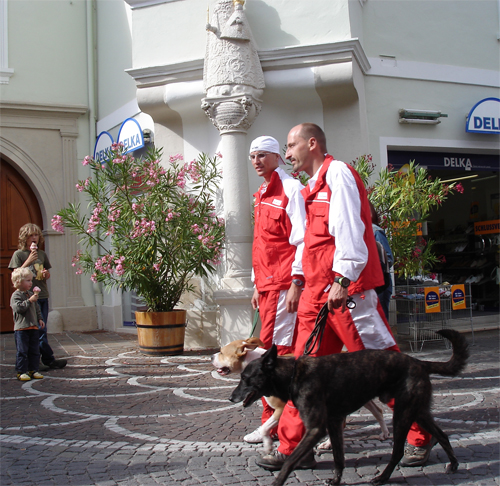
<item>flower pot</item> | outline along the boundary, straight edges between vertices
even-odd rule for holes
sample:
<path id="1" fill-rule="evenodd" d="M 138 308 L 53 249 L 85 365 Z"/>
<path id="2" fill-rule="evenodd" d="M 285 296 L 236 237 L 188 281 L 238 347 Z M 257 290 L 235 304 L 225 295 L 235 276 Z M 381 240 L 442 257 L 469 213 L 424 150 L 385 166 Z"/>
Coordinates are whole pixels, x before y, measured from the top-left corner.
<path id="1" fill-rule="evenodd" d="M 142 353 L 150 355 L 178 355 L 183 353 L 185 329 L 186 323 L 186 310 L 174 310 L 167 312 L 135 312 L 138 337 L 139 348 Z"/>

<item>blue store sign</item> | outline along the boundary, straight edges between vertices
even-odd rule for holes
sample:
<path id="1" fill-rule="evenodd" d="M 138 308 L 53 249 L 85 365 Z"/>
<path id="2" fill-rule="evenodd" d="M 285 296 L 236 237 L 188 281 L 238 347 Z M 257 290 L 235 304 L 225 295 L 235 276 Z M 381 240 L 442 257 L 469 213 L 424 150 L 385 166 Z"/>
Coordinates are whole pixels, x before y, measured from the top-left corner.
<path id="1" fill-rule="evenodd" d="M 468 115 L 466 125 L 466 132 L 472 133 L 493 134 L 500 134 L 500 99 L 496 98 L 486 98 L 477 103 L 471 110 Z"/>
<path id="2" fill-rule="evenodd" d="M 142 128 L 138 122 L 134 119 L 128 118 L 122 124 L 119 131 L 117 141 L 118 143 L 122 142 L 124 146 L 124 154 L 144 147 L 144 140 Z M 103 131 L 98 135 L 94 149 L 94 159 L 104 163 L 107 161 L 111 152 L 114 141 L 112 136 L 107 131 Z"/>
<path id="3" fill-rule="evenodd" d="M 140 124 L 134 119 L 129 118 L 123 122 L 118 135 L 118 143 L 122 142 L 124 146 L 124 153 L 132 152 L 141 148 L 144 147 L 144 142 L 143 133 Z"/>
<path id="4" fill-rule="evenodd" d="M 102 131 L 99 135 L 96 141 L 94 149 L 94 159 L 98 161 L 102 164 L 106 162 L 109 157 L 112 147 L 113 141 L 114 143 L 112 136 L 106 131 Z"/>

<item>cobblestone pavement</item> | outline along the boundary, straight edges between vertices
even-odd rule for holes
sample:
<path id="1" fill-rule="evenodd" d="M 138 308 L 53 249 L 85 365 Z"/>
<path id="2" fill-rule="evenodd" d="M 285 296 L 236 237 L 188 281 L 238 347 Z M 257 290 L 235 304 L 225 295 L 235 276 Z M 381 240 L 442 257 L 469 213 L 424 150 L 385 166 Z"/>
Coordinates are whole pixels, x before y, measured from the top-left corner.
<path id="1" fill-rule="evenodd" d="M 45 379 L 22 383 L 15 379 L 15 351 L 13 334 L 1 335 L 1 432 L 1 485 L 145 486 L 150 485 L 270 485 L 275 474 L 255 466 L 255 459 L 261 452 L 260 447 L 243 443 L 242 436 L 259 425 L 261 409 L 257 404 L 245 409 L 226 400 L 238 379 L 220 378 L 211 366 L 209 353 L 191 352 L 175 357 L 149 357 L 139 353 L 135 336 L 98 331 L 87 333 L 64 333 L 49 336 L 57 357 L 66 357 L 69 365 L 64 369 L 45 372 Z M 497 331 L 477 332 L 468 367 L 459 378 L 434 377 L 434 416 L 448 434 L 460 463 L 458 473 L 445 475 L 447 457 L 439 445 L 434 448 L 427 467 L 395 469 L 390 484 L 406 485 L 499 485 L 499 336 Z M 343 478 L 343 484 L 364 485 L 384 468 L 389 458 L 392 440 L 378 441 L 379 430 L 375 419 L 363 409 L 349 417 L 345 435 L 346 467 Z M 293 472 L 286 484 L 319 485 L 332 476 L 332 454 L 317 455 L 318 468 Z M 411 353 L 422 359 L 446 360 L 451 353 L 440 343 L 428 343 L 421 353 Z M 390 410 L 386 408 L 386 420 L 390 423 Z"/>

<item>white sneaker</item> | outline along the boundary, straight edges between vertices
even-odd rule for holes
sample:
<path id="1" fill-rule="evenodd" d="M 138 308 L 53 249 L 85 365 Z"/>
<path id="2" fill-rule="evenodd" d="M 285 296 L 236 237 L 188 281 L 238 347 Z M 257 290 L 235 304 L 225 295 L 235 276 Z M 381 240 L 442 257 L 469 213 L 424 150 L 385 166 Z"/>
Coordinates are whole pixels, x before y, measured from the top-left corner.
<path id="1" fill-rule="evenodd" d="M 261 432 L 260 427 L 251 433 L 244 436 L 243 440 L 246 442 L 254 444 L 261 443 L 263 442 L 263 438 Z"/>

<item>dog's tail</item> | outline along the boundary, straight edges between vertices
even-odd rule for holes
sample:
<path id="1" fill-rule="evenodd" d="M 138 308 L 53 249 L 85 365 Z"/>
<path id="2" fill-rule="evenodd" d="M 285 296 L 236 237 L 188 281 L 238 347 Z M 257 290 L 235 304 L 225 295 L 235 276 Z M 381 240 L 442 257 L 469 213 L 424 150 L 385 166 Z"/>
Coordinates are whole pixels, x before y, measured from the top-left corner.
<path id="1" fill-rule="evenodd" d="M 461 372 L 465 368 L 467 360 L 469 356 L 468 344 L 464 336 L 454 330 L 448 329 L 436 331 L 436 332 L 450 341 L 453 348 L 453 354 L 450 360 L 446 362 L 435 362 L 425 361 L 425 367 L 430 374 L 438 374 L 448 376 L 455 376 Z"/>

